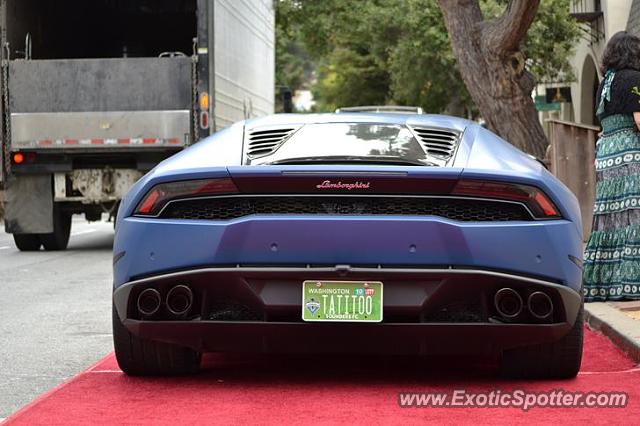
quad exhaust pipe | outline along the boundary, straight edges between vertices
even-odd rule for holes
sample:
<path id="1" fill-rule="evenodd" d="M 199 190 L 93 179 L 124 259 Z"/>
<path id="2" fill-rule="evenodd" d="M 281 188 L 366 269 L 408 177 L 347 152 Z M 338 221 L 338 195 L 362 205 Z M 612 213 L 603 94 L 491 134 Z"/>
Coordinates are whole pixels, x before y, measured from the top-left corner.
<path id="1" fill-rule="evenodd" d="M 532 316 L 538 319 L 542 320 L 547 319 L 552 315 L 553 311 L 553 303 L 550 297 L 544 292 L 537 291 L 532 293 L 528 298 L 527 305 L 528 309 Z"/>
<path id="2" fill-rule="evenodd" d="M 151 288 L 147 288 L 140 293 L 137 299 L 137 308 L 139 312 L 142 316 L 147 317 L 151 316 L 158 312 L 161 304 L 161 297 L 159 292 L 155 289 Z"/>
<path id="3" fill-rule="evenodd" d="M 168 311 L 174 316 L 179 317 L 186 315 L 189 311 L 193 303 L 193 294 L 191 289 L 185 285 L 177 285 L 170 289 L 167 294 L 166 303 Z"/>
<path id="4" fill-rule="evenodd" d="M 521 314 L 523 307 L 523 301 L 520 295 L 514 290 L 510 288 L 502 288 L 495 293 L 494 300 L 495 307 L 499 315 L 507 319 L 511 319 L 515 318 Z"/>

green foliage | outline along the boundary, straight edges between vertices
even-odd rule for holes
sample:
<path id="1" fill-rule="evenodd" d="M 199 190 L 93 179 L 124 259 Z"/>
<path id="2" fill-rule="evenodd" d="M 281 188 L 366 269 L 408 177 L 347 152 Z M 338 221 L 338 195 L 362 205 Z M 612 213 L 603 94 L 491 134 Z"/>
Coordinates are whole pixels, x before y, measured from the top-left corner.
<path id="1" fill-rule="evenodd" d="M 376 63 L 376 58 L 370 54 L 364 54 L 354 55 L 352 51 L 345 48 L 337 47 L 331 54 L 319 67 L 318 80 L 312 90 L 314 97 L 317 101 L 319 109 L 323 111 L 332 111 L 341 106 L 362 105 L 377 105 L 386 103 L 389 88 L 388 73 Z"/>
<path id="2" fill-rule="evenodd" d="M 436 0 L 277 0 L 277 82 L 296 89 L 310 84 L 319 110 L 330 111 L 340 106 L 375 104 L 392 104 L 417 105 L 430 112 L 441 112 L 456 103 L 463 106 L 461 113 L 469 113 L 474 107 L 458 72 L 441 12 Z M 579 35 L 577 26 L 568 16 L 570 0 L 542 0 L 538 14 L 530 30 L 523 46 L 529 70 L 541 81 L 557 81 L 572 78 L 568 61 L 572 46 Z M 506 0 L 482 0 L 481 5 L 486 18 L 498 17 L 506 5 Z"/>
<path id="3" fill-rule="evenodd" d="M 406 0 L 403 5 L 398 25 L 402 31 L 395 46 L 391 47 L 387 65 L 391 83 L 387 100 L 392 103 L 421 106 L 426 112 L 442 112 L 451 102 L 458 101 L 469 104 L 470 100 L 456 66 L 456 61 L 451 50 L 447 33 L 440 9 L 432 0 Z"/>
<path id="4" fill-rule="evenodd" d="M 311 81 L 314 69 L 314 64 L 306 50 L 300 31 L 301 26 L 291 21 L 296 17 L 297 5 L 293 2 L 284 1 L 277 4 L 276 13 L 276 32 L 275 36 L 276 58 L 276 84 L 279 86 L 285 86 L 294 89 L 304 88 Z"/>

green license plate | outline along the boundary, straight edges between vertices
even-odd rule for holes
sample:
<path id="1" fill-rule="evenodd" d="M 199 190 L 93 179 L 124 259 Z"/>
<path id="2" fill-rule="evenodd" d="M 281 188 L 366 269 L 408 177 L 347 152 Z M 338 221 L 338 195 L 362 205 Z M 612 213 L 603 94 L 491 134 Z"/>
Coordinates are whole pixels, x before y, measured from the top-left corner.
<path id="1" fill-rule="evenodd" d="M 302 320 L 307 321 L 370 322 L 382 322 L 383 290 L 383 283 L 374 281 L 310 281 L 303 281 L 302 312 Z"/>

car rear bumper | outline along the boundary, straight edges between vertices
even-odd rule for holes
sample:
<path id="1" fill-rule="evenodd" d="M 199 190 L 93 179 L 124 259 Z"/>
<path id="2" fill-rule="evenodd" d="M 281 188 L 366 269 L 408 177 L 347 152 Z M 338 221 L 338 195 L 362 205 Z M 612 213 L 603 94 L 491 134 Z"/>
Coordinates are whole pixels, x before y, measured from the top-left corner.
<path id="1" fill-rule="evenodd" d="M 575 223 L 565 220 L 514 222 L 459 222 L 438 217 L 387 216 L 338 217 L 327 215 L 257 215 L 227 221 L 187 220 L 128 217 L 118 221 L 114 246 L 114 288 L 136 279 L 172 271 L 206 267 L 212 265 L 367 265 L 398 265 L 414 267 L 456 267 L 508 271 L 517 275 L 542 277 L 552 282 L 558 282 L 580 291 L 582 271 L 576 259 L 582 259 L 582 241 Z"/>
<path id="2" fill-rule="evenodd" d="M 261 267 L 201 268 L 157 275 L 125 283 L 114 291 L 114 303 L 120 319 L 130 332 L 142 338 L 187 346 L 200 351 L 247 352 L 329 353 L 334 352 L 420 354 L 443 353 L 497 353 L 505 349 L 554 341 L 565 335 L 574 324 L 581 305 L 581 295 L 567 286 L 543 280 L 501 272 L 476 269 L 357 268 L 345 266 L 332 267 Z M 381 280 L 384 284 L 383 323 L 308 323 L 301 320 L 302 280 L 328 280 L 337 278 L 344 280 Z M 554 313 L 548 320 L 540 321 L 529 315 L 526 310 L 514 320 L 502 320 L 491 305 L 496 291 L 506 287 L 514 289 L 525 298 L 533 291 L 544 291 L 554 301 Z M 194 293 L 194 303 L 189 315 L 177 319 L 162 308 L 155 316 L 144 317 L 137 310 L 136 300 L 141 291 L 151 287 L 158 290 L 164 299 L 169 289 L 177 285 L 188 285 Z"/>

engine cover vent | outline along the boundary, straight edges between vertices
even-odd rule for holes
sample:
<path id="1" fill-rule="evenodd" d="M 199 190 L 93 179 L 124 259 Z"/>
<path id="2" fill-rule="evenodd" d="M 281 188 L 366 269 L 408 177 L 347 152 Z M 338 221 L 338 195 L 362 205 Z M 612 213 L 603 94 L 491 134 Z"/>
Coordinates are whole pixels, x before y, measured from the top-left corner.
<path id="1" fill-rule="evenodd" d="M 279 148 L 281 144 L 293 134 L 297 129 L 297 127 L 291 126 L 290 127 L 276 128 L 271 128 L 267 129 L 261 128 L 253 129 L 249 130 L 247 137 L 248 144 L 247 142 L 246 154 L 249 159 L 254 159 L 270 155 Z"/>
<path id="2" fill-rule="evenodd" d="M 416 127 L 411 127 L 422 146 L 428 155 L 436 157 L 440 159 L 448 160 L 452 157 L 459 143 L 460 137 L 460 133 L 453 130 L 438 128 Z"/>

